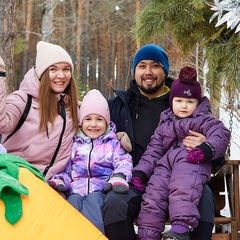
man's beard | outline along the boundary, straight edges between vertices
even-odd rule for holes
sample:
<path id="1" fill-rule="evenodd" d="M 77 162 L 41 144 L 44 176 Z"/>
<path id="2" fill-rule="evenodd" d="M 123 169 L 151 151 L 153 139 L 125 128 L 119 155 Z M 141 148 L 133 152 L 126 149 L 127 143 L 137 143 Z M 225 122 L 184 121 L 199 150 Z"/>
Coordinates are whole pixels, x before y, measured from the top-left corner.
<path id="1" fill-rule="evenodd" d="M 142 85 L 141 86 L 137 84 L 138 86 L 141 90 L 143 92 L 147 94 L 152 94 L 156 92 L 164 85 L 165 80 L 165 78 L 162 82 L 153 87 L 149 87 L 147 88 Z"/>

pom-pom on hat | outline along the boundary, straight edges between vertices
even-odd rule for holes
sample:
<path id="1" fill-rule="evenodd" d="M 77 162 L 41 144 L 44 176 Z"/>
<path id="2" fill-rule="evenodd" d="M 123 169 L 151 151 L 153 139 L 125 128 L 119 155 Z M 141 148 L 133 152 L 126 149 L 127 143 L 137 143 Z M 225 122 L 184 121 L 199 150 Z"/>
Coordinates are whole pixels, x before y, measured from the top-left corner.
<path id="1" fill-rule="evenodd" d="M 84 118 L 88 115 L 92 114 L 96 114 L 100 115 L 105 118 L 106 121 L 109 126 L 110 120 L 110 113 L 107 101 L 104 97 L 99 90 L 94 89 L 89 91 L 88 92 L 84 97 L 81 103 L 80 108 L 80 113 L 79 111 L 80 119 L 80 125 L 82 125 L 82 122 Z"/>
<path id="2" fill-rule="evenodd" d="M 169 60 L 167 55 L 165 51 L 160 47 L 154 44 L 147 44 L 140 48 L 136 53 L 133 60 L 133 64 L 132 69 L 134 74 L 135 73 L 135 69 L 138 63 L 143 60 L 152 60 L 157 62 L 162 66 L 164 70 L 167 75 L 169 74 Z"/>
<path id="3" fill-rule="evenodd" d="M 36 64 L 36 73 L 38 78 L 40 79 L 42 75 L 47 69 L 49 67 L 54 64 L 63 62 L 64 63 L 68 63 L 71 67 L 72 73 L 74 69 L 74 67 L 70 55 L 66 52 L 67 51 L 58 45 L 53 44 L 42 41 L 38 41 L 36 49 L 37 47 Z"/>
<path id="4" fill-rule="evenodd" d="M 191 67 L 186 66 L 181 69 L 179 74 L 179 78 L 174 81 L 171 86 L 169 104 L 170 104 L 170 108 L 172 108 L 172 101 L 174 97 L 188 98 L 192 98 L 197 99 L 200 104 L 201 100 L 201 86 L 197 80 L 197 73 L 195 69 Z"/>

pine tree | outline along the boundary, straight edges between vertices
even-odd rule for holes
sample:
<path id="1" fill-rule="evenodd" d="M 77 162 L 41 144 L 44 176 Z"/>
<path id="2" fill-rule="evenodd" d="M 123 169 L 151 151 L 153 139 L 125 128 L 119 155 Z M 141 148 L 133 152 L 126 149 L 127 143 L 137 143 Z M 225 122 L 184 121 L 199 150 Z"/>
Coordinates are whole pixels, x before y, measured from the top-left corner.
<path id="1" fill-rule="evenodd" d="M 213 9 L 203 0 L 152 0 L 148 6 L 139 14 L 138 19 L 139 24 L 132 31 L 136 38 L 140 38 L 142 43 L 148 41 L 151 37 L 156 36 L 162 38 L 171 31 L 179 46 L 185 54 L 187 54 L 198 45 L 204 53 L 203 59 L 209 69 L 207 73 L 207 83 L 211 92 L 211 98 L 218 102 L 221 95 L 219 94 L 223 85 L 229 94 L 240 90 L 240 43 L 239 34 L 235 32 L 237 29 L 229 29 L 226 22 L 216 27 L 217 22 L 217 18 L 211 20 L 211 17 L 214 13 Z M 216 0 L 215 4 L 219 2 Z"/>

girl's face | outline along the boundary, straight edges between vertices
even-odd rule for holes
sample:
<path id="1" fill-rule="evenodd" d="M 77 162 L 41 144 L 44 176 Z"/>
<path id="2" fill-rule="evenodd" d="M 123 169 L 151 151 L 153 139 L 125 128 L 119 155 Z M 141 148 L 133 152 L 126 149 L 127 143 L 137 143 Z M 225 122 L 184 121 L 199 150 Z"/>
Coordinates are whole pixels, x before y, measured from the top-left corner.
<path id="1" fill-rule="evenodd" d="M 192 116 L 193 113 L 196 108 L 197 108 L 198 104 L 198 100 L 196 99 L 190 98 L 186 98 L 174 97 L 172 101 L 172 107 L 174 114 L 180 118 L 186 118 Z"/>
<path id="2" fill-rule="evenodd" d="M 72 76 L 71 68 L 69 64 L 65 63 L 57 63 L 57 64 L 50 65 L 49 70 L 50 86 L 52 90 L 56 93 L 60 93 L 64 92 L 64 91 L 69 84 Z"/>
<path id="3" fill-rule="evenodd" d="M 107 123 L 105 119 L 101 115 L 95 114 L 89 114 L 91 115 L 87 115 L 83 120 L 82 125 L 82 130 L 85 134 L 86 135 L 90 138 L 94 140 L 103 135 L 106 131 L 107 127 Z"/>

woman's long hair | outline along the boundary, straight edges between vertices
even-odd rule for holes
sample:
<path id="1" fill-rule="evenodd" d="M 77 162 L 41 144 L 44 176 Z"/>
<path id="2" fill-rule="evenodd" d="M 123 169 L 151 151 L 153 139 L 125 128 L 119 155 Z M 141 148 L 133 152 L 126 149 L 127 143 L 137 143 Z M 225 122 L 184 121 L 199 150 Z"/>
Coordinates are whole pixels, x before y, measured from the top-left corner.
<path id="1" fill-rule="evenodd" d="M 39 127 L 40 131 L 44 131 L 46 128 L 49 121 L 53 126 L 56 117 L 58 114 L 58 100 L 56 97 L 56 93 L 54 93 L 51 89 L 50 85 L 49 70 L 47 69 L 42 75 L 40 80 L 39 91 L 39 105 L 40 119 L 40 123 Z M 68 107 L 70 114 L 70 118 L 72 118 L 73 124 L 73 128 L 77 131 L 79 126 L 78 121 L 78 92 L 76 82 L 72 74 L 69 85 L 68 85 L 63 93 L 67 95 L 68 99 Z"/>

